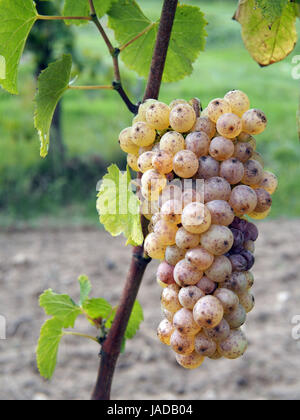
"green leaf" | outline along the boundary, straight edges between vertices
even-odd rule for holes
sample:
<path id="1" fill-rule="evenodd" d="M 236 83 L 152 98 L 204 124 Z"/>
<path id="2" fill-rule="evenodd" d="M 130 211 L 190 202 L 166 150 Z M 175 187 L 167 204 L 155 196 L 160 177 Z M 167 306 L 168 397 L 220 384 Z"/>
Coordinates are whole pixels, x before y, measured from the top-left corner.
<path id="1" fill-rule="evenodd" d="M 44 378 L 49 379 L 52 377 L 56 367 L 58 350 L 61 339 L 63 335 L 63 322 L 61 319 L 53 318 L 54 319 L 47 320 L 43 326 L 42 325 L 40 336 L 36 353 L 37 357 L 37 363 L 40 373 Z"/>
<path id="2" fill-rule="evenodd" d="M 83 275 L 79 277 L 78 281 L 80 285 L 80 306 L 84 305 L 83 304 L 87 299 L 92 289 L 91 283 L 90 282 L 87 276 L 83 276 Z"/>
<path id="3" fill-rule="evenodd" d="M 283 7 L 280 16 L 275 19 L 271 26 L 269 19 L 266 18 L 261 8 L 255 6 L 257 0 L 240 0 L 238 9 L 234 17 L 242 25 L 242 37 L 246 47 L 254 59 L 262 66 L 266 66 L 277 62 L 284 59 L 294 48 L 297 41 L 296 20 L 296 7 L 294 3 L 289 3 Z"/>
<path id="4" fill-rule="evenodd" d="M 18 67 L 25 45 L 29 33 L 37 18 L 37 13 L 35 5 L 32 0 L 0 0 L 0 57 L 3 64 L 3 57 L 5 61 L 6 72 L 5 77 L 0 71 L 0 84 L 4 89 L 13 94 L 18 94 L 17 81 Z"/>
<path id="5" fill-rule="evenodd" d="M 109 12 L 109 26 L 114 30 L 117 41 L 122 45 L 133 39 L 142 32 L 147 30 L 141 37 L 129 46 L 121 53 L 121 57 L 124 62 L 129 68 L 134 70 L 141 76 L 146 77 L 148 76 L 155 43 L 158 29 L 160 21 L 153 22 L 144 15 L 137 3 L 133 0 L 121 0 L 113 4 Z M 177 9 L 163 78 L 163 82 L 173 82 L 179 80 L 192 73 L 193 69 L 192 65 L 198 56 L 200 52 L 204 50 L 206 33 L 205 28 L 207 23 L 204 18 L 203 14 L 198 7 L 184 5 L 180 5 Z"/>
<path id="6" fill-rule="evenodd" d="M 131 191 L 131 178 L 129 169 L 127 166 L 127 172 L 122 173 L 116 165 L 111 165 L 108 169 L 108 173 L 103 177 L 103 181 L 98 196 L 97 205 L 97 209 L 100 216 L 100 221 L 108 232 L 110 232 L 112 236 L 117 236 L 123 233 L 127 239 L 127 244 L 135 245 L 141 245 L 144 241 L 142 230 L 140 216 L 140 202 L 136 195 Z"/>
<path id="7" fill-rule="evenodd" d="M 96 298 L 98 299 L 93 299 L 85 300 L 83 307 L 84 310 L 90 318 L 95 319 L 95 320 L 99 318 L 106 318 L 111 313 L 112 309 L 111 305 L 104 299 L 102 298 Z"/>
<path id="8" fill-rule="evenodd" d="M 43 293 L 40 297 L 40 306 L 44 308 L 46 314 L 57 318 L 61 320 L 64 328 L 74 328 L 75 321 L 81 312 L 80 308 L 78 307 L 68 295 L 60 295 L 56 294 L 50 289 Z"/>
<path id="9" fill-rule="evenodd" d="M 255 6 L 259 7 L 262 11 L 263 15 L 269 22 L 269 23 L 273 23 L 276 19 L 280 17 L 283 12 L 283 10 L 290 0 L 255 0 Z"/>
<path id="10" fill-rule="evenodd" d="M 35 101 L 35 116 L 34 118 L 35 126 L 38 131 L 41 143 L 41 152 L 40 150 L 41 157 L 46 157 L 48 152 L 49 144 L 50 129 L 53 116 L 56 107 L 63 94 L 68 88 L 71 73 L 72 59 L 70 55 L 64 55 L 61 59 L 49 65 L 50 66 L 41 73 L 38 79 L 38 89 Z"/>
<path id="11" fill-rule="evenodd" d="M 90 12 L 90 8 L 87 0 L 65 0 L 65 3 L 63 13 L 64 16 L 89 16 Z M 118 0 L 94 0 L 94 4 L 98 18 L 100 18 L 107 13 L 111 6 L 113 2 Z M 89 22 L 85 20 L 66 20 L 65 23 L 68 24 L 73 24 L 80 25 Z"/>

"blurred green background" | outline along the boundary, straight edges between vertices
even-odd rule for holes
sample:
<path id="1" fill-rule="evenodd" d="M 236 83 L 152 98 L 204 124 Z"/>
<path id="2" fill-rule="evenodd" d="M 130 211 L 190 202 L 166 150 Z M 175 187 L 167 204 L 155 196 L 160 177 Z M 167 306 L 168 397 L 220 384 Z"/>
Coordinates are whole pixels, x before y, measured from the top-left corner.
<path id="1" fill-rule="evenodd" d="M 14 98 L 0 89 L 0 226 L 39 226 L 43 224 L 98 224 L 95 207 L 96 185 L 108 164 L 115 162 L 123 168 L 125 164 L 125 155 L 118 149 L 118 133 L 131 122 L 132 118 L 115 92 L 67 92 L 62 103 L 62 139 L 65 146 L 63 169 L 57 164 L 59 158 L 52 156 L 43 161 L 39 156 L 39 139 L 33 127 L 33 99 L 36 83 L 35 77 L 41 52 L 45 52 L 49 33 L 47 28 L 36 44 L 33 39 L 22 60 L 19 84 L 21 94 Z M 195 63 L 193 75 L 178 83 L 162 85 L 161 100 L 169 102 L 175 98 L 199 97 L 205 106 L 213 97 L 221 97 L 230 89 L 240 89 L 248 93 L 253 107 L 262 108 L 269 120 L 268 130 L 258 137 L 258 151 L 263 154 L 267 167 L 279 176 L 280 185 L 275 197 L 271 217 L 300 217 L 300 153 L 297 135 L 296 119 L 299 91 L 299 81 L 292 79 L 292 56 L 300 53 L 300 45 L 283 61 L 266 68 L 260 68 L 252 59 L 242 43 L 239 24 L 231 20 L 238 1 L 202 1 L 184 1 L 189 4 L 200 5 L 209 24 L 207 28 L 208 38 L 206 50 Z M 78 84 L 106 84 L 112 81 L 111 60 L 102 41 L 93 25 L 75 27 L 65 29 L 64 23 L 56 22 L 54 37 L 50 42 L 52 61 L 64 51 L 73 53 L 75 57 L 75 73 L 79 74 Z M 124 86 L 135 102 L 141 99 L 145 82 L 122 66 Z M 145 12 L 151 18 L 158 18 L 161 0 L 139 0 Z"/>

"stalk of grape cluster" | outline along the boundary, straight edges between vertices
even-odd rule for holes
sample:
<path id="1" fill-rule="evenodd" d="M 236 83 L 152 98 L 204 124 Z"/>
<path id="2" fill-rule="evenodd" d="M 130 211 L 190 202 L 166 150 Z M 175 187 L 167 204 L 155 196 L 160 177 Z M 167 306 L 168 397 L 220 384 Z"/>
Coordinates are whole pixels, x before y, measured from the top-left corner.
<path id="1" fill-rule="evenodd" d="M 141 212 L 149 221 L 149 233 L 145 240 L 144 248 L 149 257 L 160 261 L 157 273 L 157 282 L 162 287 L 161 306 L 163 318 L 157 330 L 158 337 L 162 343 L 171 347 L 179 364 L 185 368 L 192 369 L 199 367 L 205 359 L 235 359 L 242 356 L 247 348 L 247 340 L 242 328 L 248 313 L 254 308 L 254 297 L 251 289 L 254 283 L 254 277 L 251 271 L 255 261 L 255 242 L 258 237 L 258 229 L 250 219 L 263 219 L 271 212 L 272 196 L 279 182 L 274 174 L 264 169 L 264 162 L 257 150 L 257 142 L 253 136 L 262 133 L 267 127 L 267 118 L 262 111 L 250 107 L 249 97 L 243 92 L 234 90 L 227 93 L 223 98 L 213 99 L 203 111 L 199 100 L 195 98 L 189 101 L 178 98 L 168 105 L 156 100 L 148 100 L 141 105 L 132 126 L 123 130 L 119 138 L 120 147 L 128 154 L 128 164 L 132 170 L 142 172 L 139 195 L 141 199 Z"/>

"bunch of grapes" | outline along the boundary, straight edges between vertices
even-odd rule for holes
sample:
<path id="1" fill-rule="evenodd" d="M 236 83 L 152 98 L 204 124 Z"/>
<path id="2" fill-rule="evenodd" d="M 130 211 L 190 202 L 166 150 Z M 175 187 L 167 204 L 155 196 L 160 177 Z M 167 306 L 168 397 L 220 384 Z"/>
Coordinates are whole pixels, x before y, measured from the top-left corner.
<path id="1" fill-rule="evenodd" d="M 253 275 L 250 271 L 254 263 L 254 243 L 258 236 L 258 229 L 246 218 L 263 219 L 269 214 L 272 202 L 271 196 L 277 188 L 277 178 L 273 173 L 265 171 L 262 157 L 256 150 L 256 141 L 253 136 L 263 132 L 267 124 L 266 116 L 262 111 L 250 108 L 248 96 L 240 90 L 227 92 L 224 98 L 213 99 L 203 111 L 199 100 L 195 98 L 190 101 L 176 100 L 169 105 L 155 100 L 149 100 L 142 104 L 132 126 L 122 131 L 119 138 L 121 149 L 128 153 L 128 165 L 134 170 L 143 174 L 140 187 L 141 212 L 149 221 L 149 234 L 145 240 L 145 251 L 150 257 L 161 261 L 157 274 L 157 281 L 163 288 L 161 299 L 163 319 L 158 328 L 158 336 L 162 343 L 170 346 L 175 353 L 177 362 L 185 368 L 194 369 L 201 365 L 206 357 L 213 359 L 225 358 L 234 359 L 243 355 L 247 347 L 247 340 L 241 328 L 254 305 L 254 298 L 250 290 L 254 282 Z"/>

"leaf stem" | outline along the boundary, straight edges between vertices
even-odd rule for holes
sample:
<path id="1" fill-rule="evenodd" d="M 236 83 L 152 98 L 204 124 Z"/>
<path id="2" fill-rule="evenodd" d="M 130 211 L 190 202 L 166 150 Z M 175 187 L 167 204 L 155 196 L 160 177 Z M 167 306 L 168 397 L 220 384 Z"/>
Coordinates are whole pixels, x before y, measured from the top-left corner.
<path id="1" fill-rule="evenodd" d="M 41 15 L 37 15 L 37 19 L 42 20 L 83 20 L 92 21 L 92 18 L 89 16 L 51 16 Z"/>
<path id="2" fill-rule="evenodd" d="M 119 47 L 120 52 L 124 51 L 127 47 L 133 43 L 145 34 L 149 32 L 155 25 L 155 23 L 152 23 L 147 27 L 140 33 L 132 39 L 123 45 Z"/>
<path id="3" fill-rule="evenodd" d="M 114 87 L 111 85 L 97 86 L 70 86 L 69 84 L 68 88 L 72 90 L 114 90 Z"/>
<path id="4" fill-rule="evenodd" d="M 97 338 L 81 333 L 71 332 L 63 332 L 63 336 L 76 336 L 86 338 L 94 341 L 98 344 L 99 344 L 99 340 L 98 342 Z"/>

